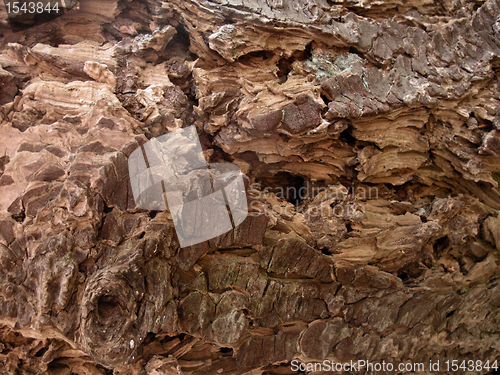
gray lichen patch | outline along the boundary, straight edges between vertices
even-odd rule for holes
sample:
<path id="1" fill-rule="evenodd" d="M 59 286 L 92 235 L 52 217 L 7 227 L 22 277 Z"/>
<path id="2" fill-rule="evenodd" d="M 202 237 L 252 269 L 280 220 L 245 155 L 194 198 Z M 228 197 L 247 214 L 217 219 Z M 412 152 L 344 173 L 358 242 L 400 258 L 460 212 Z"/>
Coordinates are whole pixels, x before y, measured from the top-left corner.
<path id="1" fill-rule="evenodd" d="M 366 61 L 356 54 L 341 50 L 337 51 L 331 49 L 315 48 L 312 52 L 310 59 L 303 61 L 302 65 L 305 72 L 315 75 L 316 79 L 320 81 L 326 78 L 330 78 L 334 76 L 348 71 L 355 72 L 362 68 L 366 63 Z"/>

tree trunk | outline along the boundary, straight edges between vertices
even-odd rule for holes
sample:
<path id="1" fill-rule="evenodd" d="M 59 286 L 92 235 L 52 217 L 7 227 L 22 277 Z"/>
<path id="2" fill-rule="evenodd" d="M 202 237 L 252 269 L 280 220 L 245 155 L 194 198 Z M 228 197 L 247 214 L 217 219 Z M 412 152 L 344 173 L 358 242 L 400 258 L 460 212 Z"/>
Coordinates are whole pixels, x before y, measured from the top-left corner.
<path id="1" fill-rule="evenodd" d="M 475 360 L 471 374 L 495 373 L 495 369 L 478 366 L 495 363 L 500 349 L 500 190 L 500 1 L 458 1 L 222 0 L 90 0 L 59 3 L 64 11 L 47 19 L 9 16 L 2 8 L 0 67 L 0 374 L 294 374 L 300 365 L 327 361 L 394 365 L 393 373 L 417 373 L 417 367 L 399 369 L 399 364 L 424 364 L 419 373 L 467 373 L 463 366 L 452 372 L 451 361 Z M 208 162 L 236 164 L 244 174 L 249 210 L 247 220 L 226 234 L 197 245 L 180 248 L 170 211 L 147 211 L 136 206 L 131 189 L 127 157 L 149 139 L 195 124 Z M 338 373 L 374 373 L 365 365 Z"/>

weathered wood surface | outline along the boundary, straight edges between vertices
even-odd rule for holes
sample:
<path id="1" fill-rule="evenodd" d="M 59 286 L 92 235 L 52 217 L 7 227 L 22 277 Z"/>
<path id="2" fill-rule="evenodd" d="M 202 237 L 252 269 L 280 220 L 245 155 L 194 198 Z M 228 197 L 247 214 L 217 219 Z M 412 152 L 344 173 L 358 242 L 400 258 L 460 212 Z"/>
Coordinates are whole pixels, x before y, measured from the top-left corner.
<path id="1" fill-rule="evenodd" d="M 97 374 L 289 374 L 291 360 L 419 362 L 453 359 L 493 360 L 500 350 L 500 232 L 498 174 L 500 170 L 500 1 L 330 1 L 322 0 L 140 1 L 90 0 L 57 19 L 21 32 L 12 32 L 4 20 L 0 27 L 0 373 Z M 193 124 L 197 127 L 208 161 L 236 163 L 246 175 L 251 216 L 233 232 L 199 246 L 180 250 L 169 212 L 149 212 L 136 208 L 130 189 L 126 157 L 147 139 Z M 311 193 L 314 185 L 321 194 L 284 199 L 280 192 L 298 188 Z"/>

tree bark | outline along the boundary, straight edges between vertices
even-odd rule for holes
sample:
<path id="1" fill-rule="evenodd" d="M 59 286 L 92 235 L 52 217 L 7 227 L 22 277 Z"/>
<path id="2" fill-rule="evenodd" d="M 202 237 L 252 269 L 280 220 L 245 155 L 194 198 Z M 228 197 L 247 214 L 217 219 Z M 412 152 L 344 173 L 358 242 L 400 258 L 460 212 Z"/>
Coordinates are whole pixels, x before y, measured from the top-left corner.
<path id="1" fill-rule="evenodd" d="M 499 362 L 500 338 L 500 190 L 500 1 L 458 1 L 230 0 L 121 0 L 66 2 L 65 14 L 30 26 L 10 19 L 2 8 L 0 31 L 0 373 L 101 374 L 293 374 L 292 361 L 310 363 L 323 361 L 393 363 L 397 374 L 398 363 L 424 363 L 423 373 L 447 373 L 446 360 Z M 180 249 L 170 212 L 138 209 L 132 196 L 127 159 L 135 149 L 154 137 L 195 124 L 208 162 L 235 163 L 244 173 L 250 215 L 236 230 L 198 245 Z M 495 373 L 494 369 L 474 368 L 473 374 Z M 343 373 L 371 373 L 365 367 Z M 428 362 L 439 362 L 439 372 L 431 369 Z"/>

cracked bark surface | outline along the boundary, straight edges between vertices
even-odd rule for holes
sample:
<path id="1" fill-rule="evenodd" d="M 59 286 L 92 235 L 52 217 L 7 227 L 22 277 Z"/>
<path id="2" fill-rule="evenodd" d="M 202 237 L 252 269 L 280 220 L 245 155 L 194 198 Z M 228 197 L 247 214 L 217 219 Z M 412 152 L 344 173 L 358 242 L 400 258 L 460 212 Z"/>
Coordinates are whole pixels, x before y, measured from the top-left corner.
<path id="1" fill-rule="evenodd" d="M 499 175 L 500 167 L 500 1 L 321 1 L 201 0 L 143 1 L 88 0 L 53 21 L 17 32 L 10 31 L 3 8 L 0 27 L 0 373 L 105 374 L 292 374 L 289 361 L 334 361 L 411 362 L 497 359 L 500 346 L 500 217 Z M 245 173 L 250 216 L 233 231 L 202 244 L 180 249 L 170 213 L 137 209 L 131 193 L 126 157 L 149 139 L 189 125 L 196 125 L 207 162 L 233 162 Z M 292 188 L 305 194 L 284 197 Z"/>

